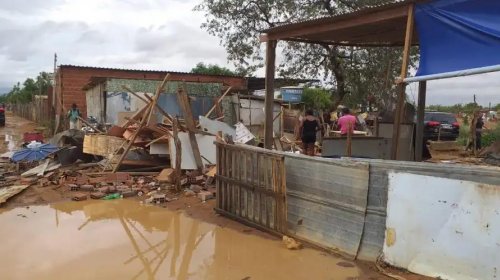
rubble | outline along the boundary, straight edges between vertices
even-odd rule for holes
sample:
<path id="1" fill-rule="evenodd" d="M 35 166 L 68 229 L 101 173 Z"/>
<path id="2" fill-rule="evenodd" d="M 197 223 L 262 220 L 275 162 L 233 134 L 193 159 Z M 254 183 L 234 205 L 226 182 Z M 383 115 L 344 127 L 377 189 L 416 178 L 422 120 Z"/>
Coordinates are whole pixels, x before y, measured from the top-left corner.
<path id="1" fill-rule="evenodd" d="M 83 201 L 88 199 L 88 194 L 84 193 L 77 193 L 73 195 L 72 200 L 77 201 Z"/>

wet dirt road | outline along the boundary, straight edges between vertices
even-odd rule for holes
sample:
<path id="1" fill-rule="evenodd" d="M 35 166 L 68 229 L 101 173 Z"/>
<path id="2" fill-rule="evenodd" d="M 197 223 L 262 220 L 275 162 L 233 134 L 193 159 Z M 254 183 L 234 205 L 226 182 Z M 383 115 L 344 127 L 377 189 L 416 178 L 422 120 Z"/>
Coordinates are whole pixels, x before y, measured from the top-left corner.
<path id="1" fill-rule="evenodd" d="M 36 129 L 36 124 L 30 121 L 20 117 L 15 116 L 10 112 L 6 112 L 6 123 L 5 127 L 0 127 L 0 153 L 2 153 L 19 149 L 22 143 L 23 136 L 25 132 L 32 132 Z"/>
<path id="2" fill-rule="evenodd" d="M 364 272 L 354 263 L 311 249 L 293 251 L 285 249 L 280 240 L 265 238 L 202 222 L 188 217 L 180 211 L 173 211 L 128 200 L 69 202 L 43 206 L 33 206 L 0 211 L 0 235 L 2 239 L 0 250 L 0 269 L 2 279 L 209 279 L 288 279 L 385 279 L 372 272 Z"/>

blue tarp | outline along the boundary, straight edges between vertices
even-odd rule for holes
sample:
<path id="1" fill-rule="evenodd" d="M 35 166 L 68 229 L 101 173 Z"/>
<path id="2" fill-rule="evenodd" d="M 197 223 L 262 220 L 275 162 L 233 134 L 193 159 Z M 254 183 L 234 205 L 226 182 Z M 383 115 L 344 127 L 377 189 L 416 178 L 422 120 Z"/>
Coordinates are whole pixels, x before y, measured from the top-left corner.
<path id="1" fill-rule="evenodd" d="M 491 66 L 500 64 L 500 0 L 438 0 L 417 5 L 415 13 L 416 24 L 420 43 L 420 65 L 416 76 L 421 76 L 458 71 Z"/>
<path id="2" fill-rule="evenodd" d="M 39 146 L 34 148 L 26 148 L 19 151 L 15 152 L 11 158 L 13 162 L 27 161 L 31 162 L 32 161 L 38 161 L 44 159 L 51 154 L 59 150 L 59 148 L 51 144 L 43 144 Z"/>

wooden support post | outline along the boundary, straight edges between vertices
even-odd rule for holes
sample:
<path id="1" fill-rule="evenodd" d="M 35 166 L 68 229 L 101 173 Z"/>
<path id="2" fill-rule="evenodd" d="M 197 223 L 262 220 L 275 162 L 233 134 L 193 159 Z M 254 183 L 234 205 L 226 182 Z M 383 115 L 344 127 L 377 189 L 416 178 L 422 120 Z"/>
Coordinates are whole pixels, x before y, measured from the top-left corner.
<path id="1" fill-rule="evenodd" d="M 266 57 L 266 68 L 265 87 L 266 91 L 265 102 L 265 114 L 264 137 L 264 147 L 267 149 L 272 149 L 273 141 L 273 118 L 274 96 L 274 87 L 275 71 L 276 49 L 277 41 L 271 40 L 267 42 Z"/>
<path id="2" fill-rule="evenodd" d="M 403 59 L 400 80 L 399 78 L 397 89 L 397 97 L 398 99 L 393 129 L 392 145 L 391 150 L 391 159 L 397 160 L 398 156 L 399 143 L 401 123 L 402 121 L 406 96 L 405 91 L 405 85 L 403 81 L 406 77 L 408 72 L 410 49 L 412 44 L 414 27 L 414 4 L 411 4 L 408 9 L 405 43 L 403 53 Z"/>
<path id="3" fill-rule="evenodd" d="M 184 88 L 180 88 L 177 95 L 179 104 L 183 112 L 184 119 L 188 132 L 193 153 L 198 170 L 201 171 L 203 170 L 203 163 L 199 149 L 197 141 L 195 132 L 196 130 L 196 126 L 189 101 L 188 95 Z"/>
<path id="4" fill-rule="evenodd" d="M 424 142 L 424 121 L 426 101 L 426 96 L 427 82 L 422 80 L 419 84 L 418 100 L 417 117 L 416 131 L 415 152 L 415 161 L 420 162 L 424 158 L 422 158 Z"/>
<path id="5" fill-rule="evenodd" d="M 348 125 L 348 130 L 346 144 L 346 156 L 348 157 L 352 157 L 352 139 L 353 129 L 353 125 L 354 124 L 350 123 Z"/>
<path id="6" fill-rule="evenodd" d="M 182 169 L 181 171 L 182 152 L 182 148 L 181 143 L 178 137 L 178 120 L 174 118 L 173 123 L 173 127 L 172 129 L 174 145 L 176 150 L 175 165 L 175 179 L 174 181 L 175 189 L 179 191 L 181 190 L 181 183 L 180 185 Z"/>

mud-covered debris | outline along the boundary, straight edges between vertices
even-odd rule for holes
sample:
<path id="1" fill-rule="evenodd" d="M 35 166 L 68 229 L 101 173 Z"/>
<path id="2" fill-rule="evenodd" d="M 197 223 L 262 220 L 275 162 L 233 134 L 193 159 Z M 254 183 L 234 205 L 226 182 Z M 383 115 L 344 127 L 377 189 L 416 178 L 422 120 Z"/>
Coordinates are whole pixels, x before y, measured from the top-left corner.
<path id="1" fill-rule="evenodd" d="M 204 202 L 208 200 L 213 199 L 215 197 L 212 192 L 206 191 L 201 191 L 201 192 L 197 194 L 197 197 L 203 202 Z"/>
<path id="2" fill-rule="evenodd" d="M 77 201 L 83 201 L 88 199 L 88 195 L 84 193 L 77 193 L 73 195 L 72 200 Z"/>
<path id="3" fill-rule="evenodd" d="M 80 190 L 80 187 L 78 185 L 74 184 L 68 184 L 66 185 L 69 190 L 72 191 L 76 191 Z"/>
<path id="4" fill-rule="evenodd" d="M 157 194 L 153 195 L 153 203 L 158 203 L 156 204 L 163 203 L 167 202 L 166 195 L 164 194 Z"/>
<path id="5" fill-rule="evenodd" d="M 81 191 L 87 191 L 91 192 L 95 191 L 95 186 L 93 185 L 87 184 L 83 184 L 85 185 L 81 185 L 80 188 Z"/>
<path id="6" fill-rule="evenodd" d="M 188 197 L 192 197 L 197 195 L 196 194 L 194 191 L 190 190 L 185 190 L 184 195 L 184 196 Z"/>
<path id="7" fill-rule="evenodd" d="M 191 185 L 189 189 L 194 192 L 196 193 L 200 193 L 203 189 L 201 186 L 197 185 Z"/>
<path id="8" fill-rule="evenodd" d="M 105 197 L 106 195 L 105 193 L 99 192 L 94 192 L 90 194 L 90 197 L 93 199 L 101 199 Z"/>
<path id="9" fill-rule="evenodd" d="M 294 239 L 290 237 L 287 236 L 283 236 L 283 242 L 285 245 L 287 249 L 292 250 L 297 250 L 302 248 L 302 244 Z"/>

